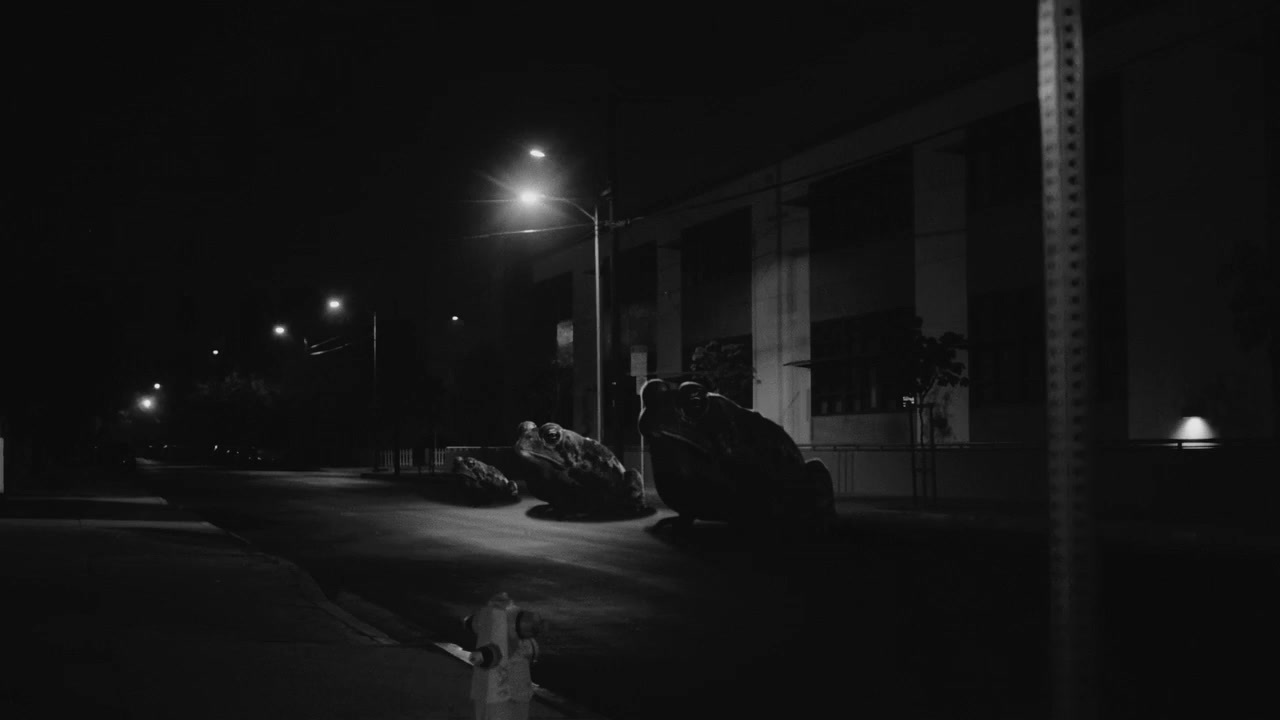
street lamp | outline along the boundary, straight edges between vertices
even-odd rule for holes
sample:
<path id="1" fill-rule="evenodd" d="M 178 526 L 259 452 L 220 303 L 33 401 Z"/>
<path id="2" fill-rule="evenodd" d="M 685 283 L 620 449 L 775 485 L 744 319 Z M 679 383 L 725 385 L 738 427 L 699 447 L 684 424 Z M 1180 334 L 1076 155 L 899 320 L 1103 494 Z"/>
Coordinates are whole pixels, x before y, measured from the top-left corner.
<path id="1" fill-rule="evenodd" d="M 153 388 L 157 390 L 161 389 L 161 384 L 157 382 L 153 384 Z"/>
<path id="2" fill-rule="evenodd" d="M 603 397 L 604 393 L 602 349 L 602 327 L 600 251 L 599 232 L 600 227 L 598 198 L 593 207 L 592 211 L 588 211 L 574 200 L 567 198 L 547 196 L 533 191 L 523 191 L 519 197 L 522 202 L 529 205 L 537 204 L 543 201 L 556 201 L 571 205 L 590 219 L 593 227 L 593 253 L 595 340 L 596 398 L 595 411 L 595 425 L 597 437 L 600 441 L 604 442 L 603 423 Z M 530 153 L 535 157 L 543 157 L 542 151 L 534 150 Z"/>
<path id="3" fill-rule="evenodd" d="M 372 313 L 372 338 L 373 372 L 372 402 L 373 426 L 377 424 L 378 396 L 377 325 L 377 314 L 375 309 Z M 378 471 L 378 451 L 376 439 L 376 427 L 371 428 L 373 461 L 371 467 L 373 472 Z M 328 310 L 332 313 L 340 312 L 344 307 L 341 299 L 334 297 L 327 301 Z M 396 464 L 398 474 L 398 455 L 397 453 Z"/>

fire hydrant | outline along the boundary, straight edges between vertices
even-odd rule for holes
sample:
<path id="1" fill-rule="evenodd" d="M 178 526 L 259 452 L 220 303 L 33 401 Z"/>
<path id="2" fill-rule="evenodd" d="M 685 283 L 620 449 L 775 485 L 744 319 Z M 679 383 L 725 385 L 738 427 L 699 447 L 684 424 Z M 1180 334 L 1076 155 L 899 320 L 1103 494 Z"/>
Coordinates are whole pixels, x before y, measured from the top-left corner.
<path id="1" fill-rule="evenodd" d="M 476 720 L 523 720 L 527 718 L 533 693 L 529 665 L 537 660 L 538 644 L 534 638 L 541 632 L 542 622 L 537 613 L 520 610 L 506 593 L 498 593 L 485 605 L 463 621 L 476 638 L 475 649 L 469 656 L 474 669 L 470 696 L 474 703 Z"/>

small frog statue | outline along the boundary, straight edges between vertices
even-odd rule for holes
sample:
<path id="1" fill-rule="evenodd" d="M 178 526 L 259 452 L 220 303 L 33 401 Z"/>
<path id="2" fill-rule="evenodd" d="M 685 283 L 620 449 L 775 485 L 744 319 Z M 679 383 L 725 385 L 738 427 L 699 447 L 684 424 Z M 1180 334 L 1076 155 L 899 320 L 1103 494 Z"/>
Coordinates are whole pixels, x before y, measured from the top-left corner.
<path id="1" fill-rule="evenodd" d="M 519 489 L 516 483 L 505 476 L 500 470 L 473 457 L 462 455 L 454 457 L 452 473 L 461 479 L 461 491 L 466 500 L 474 505 L 484 505 L 513 502 L 519 499 Z"/>

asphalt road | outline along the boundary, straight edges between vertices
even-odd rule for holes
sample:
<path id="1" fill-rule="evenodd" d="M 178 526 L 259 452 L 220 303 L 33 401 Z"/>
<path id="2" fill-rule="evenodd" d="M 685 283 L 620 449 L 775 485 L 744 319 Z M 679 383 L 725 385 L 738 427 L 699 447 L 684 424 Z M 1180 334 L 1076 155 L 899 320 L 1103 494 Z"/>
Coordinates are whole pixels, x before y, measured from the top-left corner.
<path id="1" fill-rule="evenodd" d="M 341 473 L 255 472 L 189 468 L 147 468 L 143 476 L 154 491 L 310 571 L 332 597 L 350 592 L 388 609 L 422 631 L 382 628 L 405 642 L 443 641 L 471 646 L 460 621 L 498 590 L 547 618 L 535 682 L 618 720 L 637 718 L 852 716 L 884 718 L 1028 718 L 1049 716 L 1048 553 L 1043 536 L 843 519 L 832 539 L 783 547 L 751 541 L 716 523 L 699 523 L 686 534 L 654 527 L 669 511 L 629 520 L 590 522 L 549 519 L 536 498 L 501 507 L 471 508 L 431 484 L 430 478 L 364 479 Z M 1276 632 L 1275 558 L 1247 553 L 1197 552 L 1105 546 L 1099 564 L 1099 693 L 1102 717 L 1269 716 Z"/>

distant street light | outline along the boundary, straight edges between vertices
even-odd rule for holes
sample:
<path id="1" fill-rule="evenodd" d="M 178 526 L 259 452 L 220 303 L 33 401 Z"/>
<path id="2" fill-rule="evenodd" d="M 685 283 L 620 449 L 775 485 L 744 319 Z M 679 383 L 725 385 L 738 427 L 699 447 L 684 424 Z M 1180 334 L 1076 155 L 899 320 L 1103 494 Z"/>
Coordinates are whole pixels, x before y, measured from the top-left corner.
<path id="1" fill-rule="evenodd" d="M 153 398 L 149 397 L 142 397 L 139 402 L 140 407 L 145 410 L 149 410 L 153 409 L 155 403 Z"/>
<path id="2" fill-rule="evenodd" d="M 215 349 L 213 350 L 212 351 L 212 355 L 219 355 L 219 350 Z"/>
<path id="3" fill-rule="evenodd" d="M 455 315 L 451 316 L 451 322 L 457 322 L 460 320 L 459 316 Z"/>
<path id="4" fill-rule="evenodd" d="M 157 382 L 153 384 L 153 388 L 157 390 L 161 389 L 161 384 Z"/>
<path id="5" fill-rule="evenodd" d="M 286 334 L 287 330 L 285 326 L 281 325 L 274 325 L 273 331 L 276 336 L 282 336 Z"/>
<path id="6" fill-rule="evenodd" d="M 334 298 L 328 299 L 328 308 L 331 310 L 337 310 L 342 307 L 342 303 L 340 299 Z"/>
<path id="7" fill-rule="evenodd" d="M 536 148 L 531 148 L 529 153 L 532 157 L 541 159 L 546 157 L 545 152 L 540 149 Z"/>

